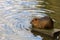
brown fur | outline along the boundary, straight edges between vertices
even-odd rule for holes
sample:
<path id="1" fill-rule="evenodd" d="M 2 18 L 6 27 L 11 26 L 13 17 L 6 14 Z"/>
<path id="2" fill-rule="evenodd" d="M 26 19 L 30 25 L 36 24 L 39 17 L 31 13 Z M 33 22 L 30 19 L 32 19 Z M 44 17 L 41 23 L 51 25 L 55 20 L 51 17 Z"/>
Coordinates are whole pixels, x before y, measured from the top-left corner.
<path id="1" fill-rule="evenodd" d="M 31 22 L 33 28 L 37 28 L 48 29 L 52 29 L 53 28 L 53 24 L 54 24 L 51 18 L 47 16 L 40 18 L 34 18 Z"/>

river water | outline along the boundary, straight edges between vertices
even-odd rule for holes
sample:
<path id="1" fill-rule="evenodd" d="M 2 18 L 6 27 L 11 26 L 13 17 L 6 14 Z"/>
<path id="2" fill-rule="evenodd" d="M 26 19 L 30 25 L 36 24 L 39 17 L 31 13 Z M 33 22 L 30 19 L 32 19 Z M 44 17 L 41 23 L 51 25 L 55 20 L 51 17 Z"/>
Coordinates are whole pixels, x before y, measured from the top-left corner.
<path id="1" fill-rule="evenodd" d="M 44 17 L 46 15 L 41 13 L 45 13 L 45 11 L 42 11 L 45 9 L 43 8 L 38 9 L 36 6 L 41 6 L 41 7 L 45 5 L 38 5 L 38 1 L 39 2 L 43 3 L 44 1 L 30 0 L 0 0 L 0 40 L 42 40 L 42 37 L 38 35 L 39 36 L 34 36 L 32 32 L 31 34 L 31 28 L 30 30 L 31 26 L 30 22 L 32 18 L 32 15 L 36 14 L 40 14 L 38 13 L 41 12 L 40 15 L 42 17 Z"/>
<path id="2" fill-rule="evenodd" d="M 53 18 L 55 22 L 56 20 L 55 25 L 56 23 L 55 28 L 60 28 L 59 26 L 60 22 L 59 16 L 60 18 L 59 14 L 60 16 L 60 12 L 59 9 L 60 11 L 59 5 L 59 1 L 51 0 L 0 0 L 0 40 L 41 40 L 44 38 L 42 36 L 38 35 L 39 36 L 34 36 L 32 32 L 31 34 L 31 28 L 30 30 L 31 26 L 30 22 L 33 17 L 31 16 L 39 14 L 41 18 L 42 17 L 46 16 L 47 13 L 50 17 L 51 15 L 52 20 Z M 43 39 L 45 40 L 45 39 L 48 40 L 49 38 L 43 35 L 45 38 Z M 45 15 L 45 13 L 46 13 L 46 14 Z M 28 29 L 28 30 L 27 31 L 27 29 Z M 50 39 L 51 40 L 51 37 Z"/>

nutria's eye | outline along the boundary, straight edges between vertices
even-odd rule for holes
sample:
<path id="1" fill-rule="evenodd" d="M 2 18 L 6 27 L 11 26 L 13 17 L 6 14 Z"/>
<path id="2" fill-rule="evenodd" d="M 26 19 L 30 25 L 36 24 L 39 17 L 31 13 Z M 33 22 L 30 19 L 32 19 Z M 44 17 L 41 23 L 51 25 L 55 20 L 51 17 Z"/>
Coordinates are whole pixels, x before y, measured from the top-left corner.
<path id="1" fill-rule="evenodd" d="M 34 19 L 36 21 L 39 19 Z"/>

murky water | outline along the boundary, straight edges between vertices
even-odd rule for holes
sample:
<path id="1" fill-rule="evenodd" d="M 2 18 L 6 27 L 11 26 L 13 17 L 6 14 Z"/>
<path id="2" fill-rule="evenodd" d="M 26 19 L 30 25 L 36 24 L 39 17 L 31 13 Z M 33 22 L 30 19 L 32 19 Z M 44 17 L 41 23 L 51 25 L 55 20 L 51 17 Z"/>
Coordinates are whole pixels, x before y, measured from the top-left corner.
<path id="1" fill-rule="evenodd" d="M 54 18 L 54 28 L 56 28 L 60 29 L 60 0 L 43 0 L 45 1 L 44 5 L 45 3 L 45 7 L 42 8 L 46 8 L 46 14 L 48 14 L 53 20 Z M 46 36 L 42 35 L 44 38 L 43 40 L 54 40 L 52 38 L 45 35 Z M 40 8 L 39 6 L 38 8 Z M 40 4 L 40 3 L 39 2 L 39 4 Z M 37 34 L 38 34 L 38 33 L 37 32 Z M 60 39 L 59 38 L 59 40 L 60 40 Z"/>
<path id="2" fill-rule="evenodd" d="M 55 26 L 53 27 L 57 28 L 60 28 L 60 0 L 47 0 L 45 1 L 49 3 L 47 4 L 46 8 L 54 11 L 56 12 L 49 14 L 47 15 L 50 15 L 54 20 L 55 18 L 56 23 L 55 21 Z"/>

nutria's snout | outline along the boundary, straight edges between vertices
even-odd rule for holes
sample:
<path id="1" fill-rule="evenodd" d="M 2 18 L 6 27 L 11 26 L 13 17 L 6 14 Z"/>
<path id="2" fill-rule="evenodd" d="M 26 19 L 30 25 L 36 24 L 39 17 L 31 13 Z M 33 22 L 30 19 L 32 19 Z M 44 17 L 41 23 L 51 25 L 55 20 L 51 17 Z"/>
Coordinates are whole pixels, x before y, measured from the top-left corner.
<path id="1" fill-rule="evenodd" d="M 32 22 L 31 20 L 32 28 L 37 28 L 48 29 L 53 29 L 54 27 L 54 23 L 52 19 L 50 17 L 46 16 L 45 17 L 37 18 L 38 17 L 34 18 L 33 18 Z"/>

